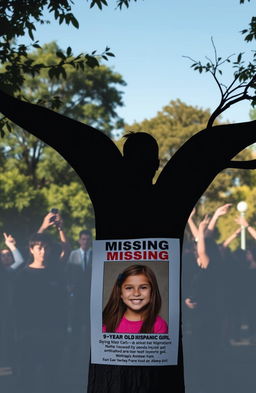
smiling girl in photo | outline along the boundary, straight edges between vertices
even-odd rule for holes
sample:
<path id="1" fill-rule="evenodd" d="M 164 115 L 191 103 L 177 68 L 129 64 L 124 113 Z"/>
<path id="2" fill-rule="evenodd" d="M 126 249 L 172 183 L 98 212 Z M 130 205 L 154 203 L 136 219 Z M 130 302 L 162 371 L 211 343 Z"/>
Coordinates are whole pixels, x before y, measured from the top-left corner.
<path id="1" fill-rule="evenodd" d="M 108 301 L 103 312 L 103 332 L 132 333 L 156 333 L 160 334 L 168 332 L 168 326 L 165 320 L 158 315 L 161 308 L 161 298 L 155 273 L 148 267 L 144 265 L 131 265 L 122 272 L 117 278 Z"/>

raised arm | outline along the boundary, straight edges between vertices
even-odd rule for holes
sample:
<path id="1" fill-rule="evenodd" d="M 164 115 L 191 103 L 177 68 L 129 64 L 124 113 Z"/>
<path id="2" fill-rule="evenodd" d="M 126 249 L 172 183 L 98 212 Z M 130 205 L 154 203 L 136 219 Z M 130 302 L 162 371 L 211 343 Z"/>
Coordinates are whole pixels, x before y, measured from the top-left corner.
<path id="1" fill-rule="evenodd" d="M 208 230 L 213 231 L 215 228 L 217 222 L 219 218 L 220 217 L 226 214 L 231 206 L 233 205 L 229 203 L 227 204 L 226 204 L 217 208 L 212 217 L 210 221 L 208 226 Z"/>
<path id="2" fill-rule="evenodd" d="M 203 220 L 200 222 L 198 230 L 198 240 L 197 245 L 198 259 L 198 263 L 200 267 L 205 269 L 209 266 L 210 259 L 207 253 L 205 241 L 205 232 L 209 223 L 209 217 L 205 216 Z"/>
<path id="3" fill-rule="evenodd" d="M 239 215 L 236 219 L 236 221 L 241 227 L 242 228 L 243 226 L 256 241 L 256 231 L 248 222 L 245 218 L 246 217 L 240 216 Z"/>
<path id="4" fill-rule="evenodd" d="M 239 228 L 228 237 L 222 244 L 224 248 L 227 248 L 232 241 L 241 233 L 241 227 Z"/>
<path id="5" fill-rule="evenodd" d="M 58 232 L 59 236 L 60 242 L 62 249 L 60 256 L 60 260 L 66 261 L 70 253 L 70 245 L 67 238 L 66 234 L 64 230 L 62 217 L 59 213 L 55 213 L 49 212 L 44 218 L 41 225 L 38 230 L 37 233 L 41 233 L 45 232 L 48 228 L 53 227 L 55 227 Z"/>
<path id="6" fill-rule="evenodd" d="M 188 225 L 193 236 L 195 241 L 199 240 L 198 239 L 198 229 L 194 221 L 193 222 L 193 218 L 195 213 L 195 209 L 194 207 L 189 217 L 188 221 Z"/>
<path id="7" fill-rule="evenodd" d="M 24 260 L 20 252 L 17 248 L 16 245 L 16 241 L 11 234 L 3 233 L 5 241 L 6 246 L 10 249 L 11 253 L 12 253 L 14 262 L 10 267 L 12 270 L 16 270 L 24 261 Z"/>
<path id="8" fill-rule="evenodd" d="M 113 142 L 102 132 L 80 122 L 73 120 L 48 109 L 16 99 L 5 93 L 0 90 L 0 112 L 15 123 L 27 131 L 51 146 L 63 156 L 77 172 L 85 184 L 88 189 L 92 189 L 93 193 L 100 183 L 102 185 L 107 182 L 110 172 L 113 177 L 118 178 L 118 173 L 122 160 L 121 154 Z"/>

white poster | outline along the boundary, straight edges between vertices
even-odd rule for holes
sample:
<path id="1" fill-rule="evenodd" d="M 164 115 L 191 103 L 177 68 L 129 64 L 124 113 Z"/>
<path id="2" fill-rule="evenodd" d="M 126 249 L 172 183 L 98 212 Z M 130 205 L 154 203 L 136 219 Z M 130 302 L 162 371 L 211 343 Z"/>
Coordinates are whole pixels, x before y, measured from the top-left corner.
<path id="1" fill-rule="evenodd" d="M 180 266 L 179 239 L 155 238 L 153 239 L 107 240 L 94 241 L 93 248 L 91 303 L 91 361 L 96 364 L 154 366 L 176 365 L 178 356 L 179 314 L 179 298 Z"/>

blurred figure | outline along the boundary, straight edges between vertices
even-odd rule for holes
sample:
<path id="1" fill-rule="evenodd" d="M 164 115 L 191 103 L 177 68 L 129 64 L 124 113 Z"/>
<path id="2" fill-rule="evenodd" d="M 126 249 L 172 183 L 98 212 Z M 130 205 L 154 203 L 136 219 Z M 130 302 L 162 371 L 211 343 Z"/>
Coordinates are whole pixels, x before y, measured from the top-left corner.
<path id="1" fill-rule="evenodd" d="M 20 267 L 24 261 L 24 260 L 20 252 L 17 248 L 16 245 L 16 241 L 11 234 L 7 235 L 6 233 L 3 233 L 5 241 L 5 243 L 8 248 L 0 250 L 0 257 L 1 265 L 7 269 L 12 268 L 10 269 L 14 270 Z"/>
<path id="2" fill-rule="evenodd" d="M 90 314 L 89 316 L 90 302 L 91 270 L 92 264 L 92 233 L 88 230 L 82 230 L 79 234 L 78 242 L 80 247 L 72 251 L 67 262 L 67 277 L 69 300 L 68 307 L 69 333 L 70 337 L 69 354 L 70 366 L 72 371 L 75 375 L 80 374 L 86 381 L 87 376 L 85 376 L 86 370 L 85 364 L 89 364 L 89 359 L 90 349 L 88 345 L 88 338 L 90 335 Z"/>
<path id="3" fill-rule="evenodd" d="M 48 213 L 44 219 L 38 233 L 34 234 L 29 241 L 29 248 L 31 259 L 24 269 L 20 270 L 17 276 L 14 299 L 17 322 L 19 349 L 19 392 L 26 393 L 55 393 L 61 390 L 59 383 L 61 381 L 59 369 L 63 354 L 64 337 L 66 329 L 66 294 L 63 262 L 67 247 L 67 240 L 63 228 L 62 220 L 59 214 L 54 217 L 53 213 Z M 59 235 L 62 247 L 56 246 L 51 237 L 43 232 L 51 226 L 55 227 Z"/>
<path id="4" fill-rule="evenodd" d="M 189 292 L 185 300 L 185 304 L 193 316 L 191 319 L 191 328 L 192 332 L 191 337 L 187 339 L 188 343 L 186 355 L 189 360 L 190 368 L 185 365 L 190 381 L 191 392 L 202 392 L 206 393 L 213 392 L 217 393 L 221 391 L 221 387 L 218 381 L 219 368 L 217 366 L 219 363 L 219 351 L 223 349 L 222 330 L 226 308 L 225 298 L 226 282 L 226 276 L 225 263 L 222 258 L 220 250 L 215 240 L 216 224 L 219 218 L 228 212 L 231 204 L 226 204 L 216 209 L 211 219 L 207 216 L 200 222 L 198 228 L 191 221 L 191 216 L 189 224 L 197 245 L 197 254 L 196 263 L 198 267 L 197 273 L 193 277 Z"/>
<path id="5" fill-rule="evenodd" d="M 92 236 L 90 230 L 82 230 L 79 234 L 78 242 L 80 246 L 79 248 L 72 251 L 69 257 L 67 264 L 67 274 L 68 290 L 71 297 L 73 297 L 71 315 L 71 328 L 75 335 L 81 329 L 85 322 L 85 313 L 84 306 L 86 297 L 88 290 L 88 283 L 85 277 L 90 274 L 91 270 L 92 258 Z"/>
<path id="6" fill-rule="evenodd" d="M 238 271 L 236 283 L 237 283 L 236 291 L 237 307 L 237 316 L 235 320 L 233 338 L 235 343 L 240 342 L 244 340 L 248 341 L 249 339 L 254 345 L 256 340 L 256 324 L 255 301 L 256 289 L 255 291 L 256 275 L 256 262 L 255 247 L 245 249 L 244 251 L 240 249 L 236 250 L 234 254 Z M 244 216 L 237 216 L 235 220 L 240 229 L 244 227 L 253 239 L 256 239 L 256 231 L 249 223 Z M 244 289 L 238 293 L 237 288 L 238 286 Z"/>
<path id="7" fill-rule="evenodd" d="M 184 343 L 184 350 L 188 349 L 187 355 L 189 355 L 189 346 L 191 339 L 190 337 L 193 329 L 195 313 L 193 311 L 196 305 L 191 297 L 192 296 L 194 281 L 199 272 L 200 269 L 197 262 L 198 257 L 197 250 L 198 233 L 198 229 L 194 221 L 195 211 L 195 207 L 191 213 L 188 220 L 188 226 L 191 232 L 193 239 L 194 240 L 190 240 L 189 236 L 185 236 L 184 238 L 182 254 L 182 295 L 183 331 L 183 343 L 185 339 L 187 343 Z"/>
<path id="8" fill-rule="evenodd" d="M 13 297 L 15 274 L 15 270 L 21 266 L 23 262 L 23 258 L 16 246 L 16 242 L 13 236 L 10 234 L 3 233 L 6 247 L 0 251 L 0 365 L 6 367 L 6 366 L 14 368 L 15 366 L 15 344 L 16 334 L 13 307 Z"/>

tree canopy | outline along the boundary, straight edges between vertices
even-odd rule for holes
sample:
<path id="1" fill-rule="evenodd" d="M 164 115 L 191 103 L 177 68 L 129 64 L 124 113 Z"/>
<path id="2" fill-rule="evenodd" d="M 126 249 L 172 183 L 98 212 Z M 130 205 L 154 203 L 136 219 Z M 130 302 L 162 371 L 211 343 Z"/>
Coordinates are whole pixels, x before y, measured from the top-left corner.
<path id="1" fill-rule="evenodd" d="M 253 108 L 256 104 L 256 52 L 252 50 L 251 59 L 247 62 L 244 57 L 244 53 L 241 52 L 236 55 L 235 54 L 231 54 L 224 58 L 218 54 L 212 37 L 211 39 L 213 48 L 213 58 L 206 57 L 206 61 L 195 60 L 189 56 L 184 56 L 192 61 L 192 68 L 200 73 L 205 72 L 210 73 L 218 87 L 220 95 L 219 103 L 209 118 L 207 125 L 208 127 L 212 126 L 215 119 L 222 113 L 231 106 L 239 102 L 246 100 L 250 101 Z M 241 32 L 244 37 L 245 42 L 250 42 L 256 39 L 256 17 L 253 16 L 249 24 L 249 28 L 241 30 Z M 231 65 L 233 69 L 233 80 L 228 84 L 222 79 L 223 67 L 227 63 Z M 240 0 L 240 4 L 244 4 L 246 0 Z"/>
<path id="2" fill-rule="evenodd" d="M 93 172 L 99 168 L 92 166 L 90 181 L 95 187 L 91 194 L 96 206 L 98 201 L 102 203 L 98 211 L 99 224 L 98 239 L 109 239 L 114 232 L 118 236 L 117 229 L 125 234 L 123 238 L 131 236 L 148 237 L 148 233 L 154 236 L 169 236 L 182 239 L 185 224 L 193 205 L 221 169 L 230 167 L 233 156 L 255 140 L 254 124 L 245 124 L 241 129 L 240 125 L 227 125 L 213 129 L 208 128 L 205 132 L 197 132 L 196 127 L 204 128 L 205 115 L 197 108 L 200 120 L 196 122 L 196 116 L 191 116 L 191 108 L 187 108 L 189 115 L 183 116 L 178 104 L 173 108 L 165 108 L 158 125 L 165 135 L 167 128 L 173 127 L 178 135 L 179 128 L 183 130 L 183 135 L 176 143 L 178 148 L 184 137 L 193 136 L 173 154 L 170 141 L 166 148 L 161 150 L 162 164 L 171 156 L 168 168 L 168 176 L 159 177 L 162 190 L 163 206 L 169 208 L 164 210 L 160 203 L 156 207 L 153 218 L 149 214 L 153 205 L 150 198 L 145 202 L 146 193 L 139 194 L 142 187 L 135 190 L 121 175 L 122 181 L 121 187 L 126 209 L 126 218 L 120 217 L 121 209 L 116 209 L 116 203 L 119 207 L 123 205 L 116 195 L 115 183 L 111 189 L 111 193 L 102 193 Z M 32 183 L 26 183 L 26 174 L 19 172 L 14 165 L 10 169 L 10 177 L 6 182 L 7 167 L 2 179 L 2 187 L 5 191 L 5 208 L 3 208 L 3 222 L 8 208 L 12 210 L 11 199 L 14 194 L 13 189 L 16 184 L 21 194 L 14 209 L 23 213 L 23 224 L 26 219 L 24 208 L 33 208 L 32 212 L 36 217 L 41 206 L 52 207 L 52 203 L 58 203 L 65 209 L 79 215 L 77 220 L 81 220 L 81 211 L 87 203 L 80 198 L 80 188 L 71 181 L 66 181 L 60 193 L 57 185 L 52 183 L 45 189 L 43 181 L 38 190 Z M 25 74 L 37 75 L 44 69 L 48 69 L 48 75 L 51 79 L 61 77 L 65 78 L 66 68 L 70 66 L 76 69 L 81 69 L 86 65 L 93 66 L 99 64 L 95 53 L 74 57 L 70 48 L 56 55 L 59 59 L 58 64 L 53 66 L 39 65 L 27 58 L 27 48 L 21 45 L 15 46 L 5 37 L 0 49 L 5 53 L 5 70 L 2 79 L 7 90 L 13 92 L 18 91 L 25 82 Z M 2 95 L 1 108 L 5 114 L 42 139 L 53 145 L 67 157 L 72 157 L 72 162 L 79 165 L 78 160 L 75 156 L 77 148 L 84 154 L 84 146 L 76 140 L 76 145 L 70 146 L 70 136 L 64 132 L 64 143 L 52 133 L 45 132 L 45 126 L 53 124 L 51 119 L 47 124 L 46 115 L 50 112 L 32 105 L 35 111 L 33 119 L 29 117 L 31 106 L 25 103 Z M 88 138 L 86 162 L 98 162 L 94 155 L 100 148 L 103 155 L 112 143 L 99 132 L 95 138 L 94 132 L 88 131 Z M 179 345 L 178 366 L 162 368 L 162 381 L 180 384 L 177 391 L 184 391 L 184 385 L 182 367 L 182 345 Z M 158 383 L 159 368 L 139 369 L 135 367 L 132 371 L 134 379 L 139 380 L 153 375 L 152 382 Z M 99 391 L 102 384 L 101 376 L 106 371 L 93 364 L 91 371 L 92 387 Z M 76 25 L 73 16 L 66 14 L 68 2 L 61 1 L 62 13 L 55 13 L 55 18 Z M 56 125 L 61 118 L 64 124 L 63 129 L 72 123 L 80 133 L 85 126 L 60 117 L 53 112 L 52 114 Z M 131 373 L 126 370 L 115 368 L 116 375 L 122 375 L 122 384 L 131 379 Z M 116 386 L 109 386 L 113 379 L 113 372 L 109 369 L 106 384 L 110 390 Z M 105 173 L 110 168 L 107 174 L 111 180 L 111 158 L 101 172 Z M 93 0 L 91 6 L 107 5 L 107 1 Z M 210 66 L 206 65 L 206 71 L 212 71 L 214 76 L 216 63 L 210 62 Z M 88 176 L 83 167 L 79 172 L 87 185 Z M 107 47 L 102 56 L 113 56 Z M 25 27 L 30 31 L 33 40 L 33 27 L 29 25 Z M 115 152 L 114 157 L 120 157 L 112 145 L 110 150 Z M 7 148 L 2 147 L 3 154 L 11 153 Z M 27 201 L 38 192 L 39 198 Z M 235 135 L 234 143 L 230 143 L 230 135 Z M 27 3 L 22 1 L 22 7 L 21 16 Z M 129 0 L 119 2 L 119 4 L 129 5 Z M 111 207 L 106 210 L 106 197 Z M 182 208 L 172 210 L 169 206 L 178 206 Z M 115 215 L 114 220 L 109 220 L 111 213 Z M 39 2 L 44 5 L 57 2 Z M 242 60 L 238 58 L 238 68 Z M 105 142 L 100 146 L 99 139 Z M 100 196 L 96 199 L 94 191 Z M 90 136 L 94 142 L 90 145 Z M 102 181 L 107 185 L 107 178 Z M 37 121 L 41 112 L 40 122 Z M 38 42 L 32 44 L 38 47 Z M 132 176 L 129 180 L 132 186 Z M 34 150 L 32 145 L 30 152 Z M 16 104 L 21 106 L 17 109 Z"/>
<path id="3" fill-rule="evenodd" d="M 94 217 L 92 205 L 82 182 L 67 162 L 57 152 L 37 138 L 16 126 L 13 126 L 12 133 L 7 132 L 4 138 L 0 139 L 1 161 L 0 178 L 1 198 L 0 205 L 1 219 L 0 226 L 3 231 L 12 232 L 16 230 L 15 236 L 22 242 L 34 230 L 44 215 L 53 207 L 58 207 L 63 215 L 70 240 L 77 238 L 79 231 L 85 227 L 89 229 L 94 229 Z M 27 75 L 23 83 L 22 94 L 28 100 L 36 103 L 41 100 L 46 103 L 52 108 L 58 107 L 58 111 L 73 118 L 103 129 L 110 135 L 113 128 L 117 128 L 122 124 L 122 120 L 117 114 L 116 109 L 123 105 L 122 98 L 122 92 L 118 89 L 126 84 L 121 75 L 102 65 L 93 69 L 88 66 L 83 70 L 76 70 L 71 66 L 66 69 L 67 78 L 50 78 L 45 69 L 36 79 Z M 34 50 L 29 57 L 36 63 L 54 64 L 56 61 L 55 52 L 60 50 L 54 42 Z M 15 221 L 15 230 L 12 226 Z"/>
<path id="4" fill-rule="evenodd" d="M 178 99 L 172 101 L 161 110 L 156 116 L 151 119 L 146 119 L 140 123 L 136 123 L 129 125 L 125 125 L 125 131 L 146 131 L 153 135 L 157 140 L 159 145 L 160 161 L 160 171 L 163 167 L 181 146 L 190 138 L 201 130 L 206 128 L 210 113 L 209 109 L 204 109 L 188 105 Z M 243 190 L 242 194 L 247 201 L 253 201 L 249 191 L 254 189 L 256 181 L 256 176 L 253 171 L 234 169 L 226 169 L 218 175 L 198 202 L 196 207 L 198 220 L 206 214 L 213 214 L 216 208 L 225 203 L 232 203 L 234 207 L 231 210 L 231 214 L 222 218 L 219 224 L 220 236 L 219 240 L 226 239 L 236 226 L 234 218 L 237 214 L 236 205 L 241 199 L 241 194 L 239 190 Z M 247 148 L 240 153 L 235 159 L 244 160 L 251 160 L 255 158 L 255 150 L 252 148 Z M 248 213 L 256 210 L 256 204 L 254 201 Z M 221 119 L 215 121 L 215 125 L 222 124 Z M 201 173 L 199 172 L 194 175 L 200 177 Z M 216 157 L 218 156 L 218 151 L 215 151 Z M 206 149 L 211 149 L 211 147 L 206 146 Z M 200 156 L 200 150 L 196 153 Z M 123 142 L 119 141 L 119 145 Z"/>
<path id="5" fill-rule="evenodd" d="M 64 52 L 56 51 L 58 62 L 53 65 L 47 66 L 43 63 L 34 64 L 28 57 L 32 47 L 36 48 L 40 47 L 39 42 L 34 40 L 34 33 L 36 30 L 36 24 L 42 24 L 49 23 L 44 14 L 52 14 L 56 22 L 60 24 L 65 23 L 79 29 L 79 23 L 72 11 L 72 7 L 74 3 L 72 0 L 62 0 L 58 1 L 52 0 L 40 0 L 31 2 L 26 0 L 0 0 L 0 64 L 7 64 L 4 73 L 0 74 L 0 85 L 11 93 L 18 92 L 24 81 L 24 77 L 26 74 L 34 76 L 40 74 L 40 70 L 47 68 L 50 77 L 56 76 L 65 74 L 65 67 L 67 64 L 78 69 L 83 69 L 85 65 L 92 67 L 99 65 L 99 59 L 103 59 L 108 60 L 108 56 L 115 56 L 107 46 L 100 54 L 96 50 L 91 53 L 82 53 L 74 57 L 72 54 L 72 48 L 68 47 Z M 25 35 L 28 34 L 31 40 L 31 45 L 15 44 L 16 39 Z M 105 0 L 92 0 L 89 2 L 90 8 L 96 6 L 100 9 L 109 3 Z M 117 0 L 116 4 L 121 10 L 123 6 L 129 7 L 130 0 Z"/>

